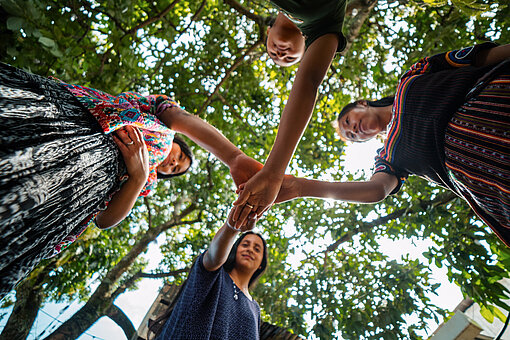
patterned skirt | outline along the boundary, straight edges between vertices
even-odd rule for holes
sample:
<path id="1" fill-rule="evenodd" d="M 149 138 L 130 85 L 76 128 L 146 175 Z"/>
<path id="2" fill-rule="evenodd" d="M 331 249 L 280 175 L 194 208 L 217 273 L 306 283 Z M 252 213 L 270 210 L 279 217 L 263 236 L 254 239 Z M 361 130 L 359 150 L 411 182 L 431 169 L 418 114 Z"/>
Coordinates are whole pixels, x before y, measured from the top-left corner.
<path id="1" fill-rule="evenodd" d="M 475 212 L 499 237 L 506 245 L 510 247 L 510 73 L 507 66 L 506 70 L 486 84 L 480 92 L 459 108 L 450 121 L 447 128 L 445 139 L 446 166 L 456 187 L 468 202 Z"/>
<path id="2" fill-rule="evenodd" d="M 83 223 L 104 203 L 105 199 L 118 188 L 118 180 L 122 167 L 119 152 L 111 138 L 103 134 L 98 124 L 89 112 L 61 85 L 53 81 L 0 63 L 0 238 L 0 298 L 13 289 L 14 285 L 29 273 L 41 259 L 51 256 L 61 241 L 83 229 Z"/>

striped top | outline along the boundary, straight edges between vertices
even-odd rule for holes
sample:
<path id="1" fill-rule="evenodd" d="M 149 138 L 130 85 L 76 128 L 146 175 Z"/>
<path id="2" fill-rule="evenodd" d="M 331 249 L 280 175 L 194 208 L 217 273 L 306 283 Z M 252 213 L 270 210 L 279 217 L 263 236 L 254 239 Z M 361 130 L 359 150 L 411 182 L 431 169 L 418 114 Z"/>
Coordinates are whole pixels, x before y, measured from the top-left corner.
<path id="1" fill-rule="evenodd" d="M 374 169 L 374 173 L 381 172 L 392 174 L 399 179 L 399 183 L 392 193 L 398 192 L 406 178 L 412 174 L 420 176 L 452 190 L 456 191 L 449 179 L 444 164 L 444 134 L 448 122 L 457 109 L 464 103 L 466 95 L 481 76 L 487 72 L 488 67 L 473 67 L 472 63 L 477 53 L 482 50 L 494 47 L 494 43 L 486 43 L 459 50 L 450 51 L 422 59 L 411 67 L 402 77 L 397 87 L 393 108 L 393 117 L 384 146 L 378 150 Z"/>

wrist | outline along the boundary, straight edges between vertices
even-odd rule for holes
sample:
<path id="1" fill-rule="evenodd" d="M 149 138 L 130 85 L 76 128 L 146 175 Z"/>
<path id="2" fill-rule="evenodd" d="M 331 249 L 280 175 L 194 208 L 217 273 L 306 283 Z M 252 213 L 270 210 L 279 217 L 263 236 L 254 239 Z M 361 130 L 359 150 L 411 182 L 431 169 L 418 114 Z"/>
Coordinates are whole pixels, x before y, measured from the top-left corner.
<path id="1" fill-rule="evenodd" d="M 241 157 L 247 157 L 241 150 L 236 147 L 235 148 L 235 149 L 230 155 L 226 160 L 225 158 L 225 164 L 230 168 L 234 165 L 237 159 Z"/>
<path id="2" fill-rule="evenodd" d="M 128 182 L 134 183 L 132 184 L 140 187 L 140 188 L 144 186 L 147 181 L 148 177 L 148 174 L 140 173 L 142 174 L 137 174 L 129 175 Z"/>
<path id="3" fill-rule="evenodd" d="M 237 233 L 241 231 L 241 229 L 238 229 L 233 226 L 235 225 L 230 224 L 228 220 L 229 219 L 227 219 L 224 224 L 227 228 L 226 229 L 232 232 Z"/>

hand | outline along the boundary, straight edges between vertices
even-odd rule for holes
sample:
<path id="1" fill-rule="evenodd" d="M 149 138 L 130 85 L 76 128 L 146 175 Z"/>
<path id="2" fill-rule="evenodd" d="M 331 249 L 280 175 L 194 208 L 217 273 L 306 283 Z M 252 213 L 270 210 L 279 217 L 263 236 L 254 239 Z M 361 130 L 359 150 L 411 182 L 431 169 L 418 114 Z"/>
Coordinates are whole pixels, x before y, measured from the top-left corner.
<path id="1" fill-rule="evenodd" d="M 258 219 L 254 218 L 247 218 L 245 222 L 239 229 L 240 232 L 244 232 L 253 230 L 255 226 Z M 233 227 L 235 223 L 233 220 L 233 216 L 235 208 L 232 208 L 227 218 L 226 222 L 228 227 L 232 228 Z"/>
<path id="2" fill-rule="evenodd" d="M 299 183 L 297 182 L 297 178 L 291 175 L 285 175 L 279 192 L 276 198 L 275 203 L 280 203 L 288 201 L 296 198 L 301 197 Z"/>
<path id="3" fill-rule="evenodd" d="M 233 179 L 237 187 L 246 182 L 259 171 L 263 168 L 263 164 L 249 157 L 243 153 L 240 153 L 233 161 L 230 166 L 230 172 Z"/>
<path id="4" fill-rule="evenodd" d="M 262 215 L 274 202 L 280 189 L 283 178 L 284 177 L 266 173 L 263 169 L 253 176 L 250 180 L 240 187 L 238 191 L 239 195 L 238 199 L 233 204 L 237 207 L 235 207 L 233 219 L 235 222 L 235 227 L 238 228 L 244 224 L 246 219 L 250 216 L 256 215 L 258 217 Z"/>
<path id="5" fill-rule="evenodd" d="M 127 168 L 128 173 L 131 178 L 143 183 L 147 181 L 149 170 L 149 157 L 147 147 L 144 141 L 143 135 L 139 129 L 128 126 L 127 125 L 126 127 L 116 131 L 116 135 L 113 135 L 114 142 L 116 143 L 120 150 Z"/>

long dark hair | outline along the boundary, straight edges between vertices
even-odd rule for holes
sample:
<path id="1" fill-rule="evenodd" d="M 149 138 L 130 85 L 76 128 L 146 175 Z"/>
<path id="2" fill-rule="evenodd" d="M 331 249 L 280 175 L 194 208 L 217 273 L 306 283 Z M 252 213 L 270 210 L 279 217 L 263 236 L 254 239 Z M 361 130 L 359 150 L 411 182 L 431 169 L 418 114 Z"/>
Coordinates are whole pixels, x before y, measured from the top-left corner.
<path id="1" fill-rule="evenodd" d="M 263 246 L 263 256 L 260 267 L 255 272 L 250 279 L 248 288 L 253 289 L 259 278 L 264 272 L 266 270 L 268 253 L 267 248 L 267 244 L 261 234 L 250 231 L 246 232 L 241 234 L 232 247 L 226 261 L 222 266 L 226 272 L 230 273 L 233 269 L 235 267 L 237 250 L 243 239 L 248 235 L 253 234 L 258 236 L 262 240 Z M 150 325 L 147 332 L 147 340 L 149 340 L 151 332 L 155 334 L 154 339 L 158 337 L 163 329 L 166 322 L 169 318 L 177 302 L 180 298 L 188 281 L 187 277 L 181 286 L 179 291 L 165 312 Z M 198 257 L 194 260 L 189 272 L 191 272 L 196 264 Z"/>
<path id="2" fill-rule="evenodd" d="M 179 145 L 181 149 L 181 150 L 190 160 L 190 166 L 183 171 L 179 173 L 173 174 L 162 174 L 158 172 L 157 174 L 157 178 L 160 179 L 165 179 L 178 176 L 184 175 L 191 167 L 193 163 L 194 156 L 192 151 L 189 146 L 180 136 L 176 134 L 174 137 L 173 142 Z"/>
<path id="3" fill-rule="evenodd" d="M 383 107 L 388 106 L 393 104 L 394 100 L 394 95 L 392 96 L 388 96 L 375 101 L 365 100 L 369 106 L 374 107 Z M 363 101 L 364 100 L 358 100 L 353 102 L 352 102 L 343 107 L 337 117 L 337 121 L 339 120 L 350 111 Z"/>
<path id="4" fill-rule="evenodd" d="M 255 286 L 258 279 L 264 272 L 267 266 L 267 246 L 266 242 L 263 237 L 259 234 L 251 231 L 247 231 L 240 236 L 233 245 L 225 263 L 223 264 L 223 268 L 230 273 L 234 269 L 236 262 L 236 258 L 237 250 L 240 244 L 245 237 L 252 234 L 258 236 L 262 240 L 263 246 L 263 257 L 261 263 L 260 268 L 256 270 L 250 279 L 248 287 L 251 289 Z"/>

